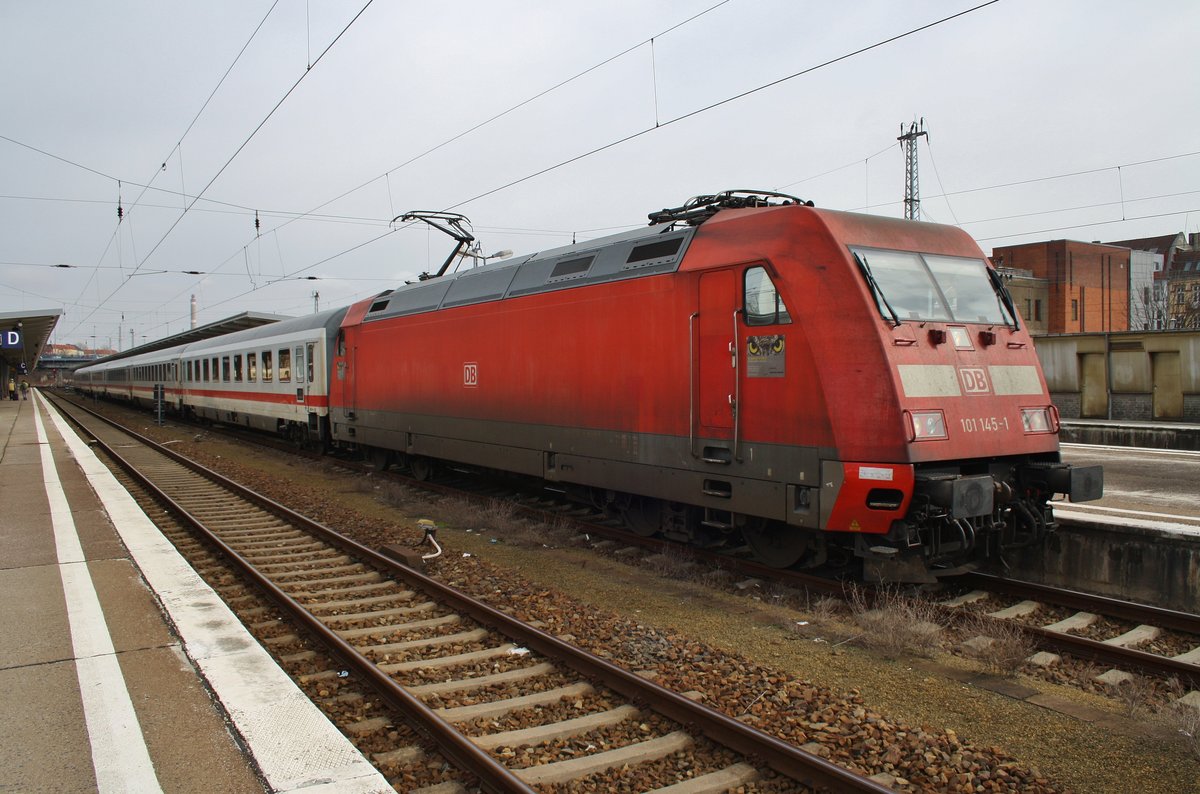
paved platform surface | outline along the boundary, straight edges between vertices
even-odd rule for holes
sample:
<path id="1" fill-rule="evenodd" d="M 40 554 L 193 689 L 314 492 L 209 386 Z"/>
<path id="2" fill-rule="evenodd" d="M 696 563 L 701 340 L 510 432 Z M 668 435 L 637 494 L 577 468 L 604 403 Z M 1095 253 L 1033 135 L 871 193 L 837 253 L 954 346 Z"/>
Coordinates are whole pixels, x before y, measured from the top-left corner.
<path id="1" fill-rule="evenodd" d="M 28 401 L 0 401 L 0 690 L 0 791 L 107 792 L 389 792 L 394 790 L 304 696 L 155 528 L 87 447 L 36 393 Z"/>

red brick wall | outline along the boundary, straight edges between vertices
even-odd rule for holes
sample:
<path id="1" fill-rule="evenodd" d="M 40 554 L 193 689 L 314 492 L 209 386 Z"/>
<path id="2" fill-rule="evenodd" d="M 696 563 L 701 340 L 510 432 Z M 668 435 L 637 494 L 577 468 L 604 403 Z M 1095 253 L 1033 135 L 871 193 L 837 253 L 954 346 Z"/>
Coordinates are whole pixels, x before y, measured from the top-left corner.
<path id="1" fill-rule="evenodd" d="M 1129 299 L 1130 251 L 1124 248 L 1063 240 L 1013 246 L 995 247 L 992 258 L 1000 265 L 1031 270 L 1034 276 L 1048 280 L 1049 306 L 1047 312 L 1047 333 L 1066 333 L 1118 331 L 1129 329 Z"/>

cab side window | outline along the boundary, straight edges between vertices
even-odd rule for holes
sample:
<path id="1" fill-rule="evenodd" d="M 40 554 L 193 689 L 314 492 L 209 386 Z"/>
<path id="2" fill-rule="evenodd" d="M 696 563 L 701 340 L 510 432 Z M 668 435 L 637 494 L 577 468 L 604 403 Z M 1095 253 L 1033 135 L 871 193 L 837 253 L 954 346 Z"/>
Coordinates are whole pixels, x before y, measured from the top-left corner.
<path id="1" fill-rule="evenodd" d="M 750 326 L 759 326 L 791 323 L 791 317 L 769 274 L 763 267 L 751 267 L 744 274 L 744 307 L 746 324 Z"/>

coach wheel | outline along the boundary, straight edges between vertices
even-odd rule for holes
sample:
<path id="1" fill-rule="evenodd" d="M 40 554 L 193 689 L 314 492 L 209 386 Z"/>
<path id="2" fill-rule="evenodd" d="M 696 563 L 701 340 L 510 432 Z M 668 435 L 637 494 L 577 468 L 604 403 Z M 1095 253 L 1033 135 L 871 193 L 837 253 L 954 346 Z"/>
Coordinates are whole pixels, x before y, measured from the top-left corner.
<path id="1" fill-rule="evenodd" d="M 658 533 L 661 528 L 661 506 L 658 500 L 638 498 L 634 498 L 628 506 L 624 507 L 621 511 L 622 518 L 631 531 L 642 537 L 650 537 Z"/>
<path id="2" fill-rule="evenodd" d="M 809 547 L 809 537 L 806 531 L 789 526 L 765 522 L 752 522 L 742 527 L 742 534 L 757 560 L 763 564 L 775 568 L 789 568 L 802 558 Z"/>
<path id="3" fill-rule="evenodd" d="M 413 478 L 422 482 L 431 479 L 434 471 L 434 462 L 426 458 L 414 456 L 408 460 L 408 467 Z"/>

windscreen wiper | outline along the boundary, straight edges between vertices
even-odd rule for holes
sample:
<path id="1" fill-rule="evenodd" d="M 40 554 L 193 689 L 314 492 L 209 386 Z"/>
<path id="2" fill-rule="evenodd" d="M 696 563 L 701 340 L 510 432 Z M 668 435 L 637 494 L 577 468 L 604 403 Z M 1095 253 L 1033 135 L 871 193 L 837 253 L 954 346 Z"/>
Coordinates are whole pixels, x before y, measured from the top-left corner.
<path id="1" fill-rule="evenodd" d="M 1006 316 L 1012 320 L 1011 327 L 1013 331 L 1018 330 L 1018 315 L 1013 301 L 1011 295 L 1004 284 L 998 273 L 990 268 L 986 268 L 990 280 L 997 295 L 998 302 L 1003 314 L 1005 309 L 1007 310 Z M 1009 326 L 1007 319 L 1004 325 Z"/>
<path id="2" fill-rule="evenodd" d="M 863 275 L 873 292 L 886 308 L 891 316 L 894 324 L 893 327 L 899 327 L 901 324 L 900 318 L 888 301 L 882 290 L 876 281 L 865 257 L 861 257 L 856 253 L 854 257 Z"/>

